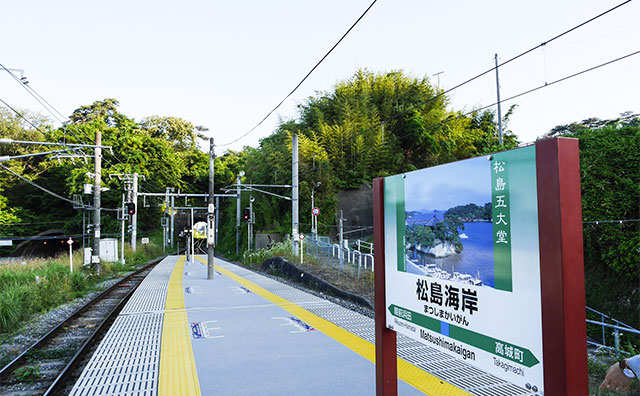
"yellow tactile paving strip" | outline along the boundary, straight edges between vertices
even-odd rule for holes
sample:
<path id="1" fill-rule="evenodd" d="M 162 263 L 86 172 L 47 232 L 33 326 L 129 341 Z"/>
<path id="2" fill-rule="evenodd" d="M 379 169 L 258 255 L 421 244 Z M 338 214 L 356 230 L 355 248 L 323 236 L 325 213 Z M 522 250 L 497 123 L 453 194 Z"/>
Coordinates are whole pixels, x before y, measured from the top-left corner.
<path id="1" fill-rule="evenodd" d="M 230 271 L 215 265 L 215 269 L 247 288 L 258 295 L 279 306 L 298 318 L 362 356 L 375 364 L 375 345 L 332 323 L 298 306 L 235 274 Z M 471 394 L 430 374 L 398 357 L 398 377 L 408 384 L 429 395 L 436 396 L 471 396 Z M 206 260 L 196 256 L 198 260 L 206 264 Z"/>
<path id="2" fill-rule="evenodd" d="M 176 264 L 169 280 L 164 316 L 161 346 L 160 365 L 160 371 L 158 387 L 158 396 L 197 396 L 201 395 L 191 343 L 187 315 L 185 309 L 182 279 L 185 261 L 185 257 L 181 256 Z"/>

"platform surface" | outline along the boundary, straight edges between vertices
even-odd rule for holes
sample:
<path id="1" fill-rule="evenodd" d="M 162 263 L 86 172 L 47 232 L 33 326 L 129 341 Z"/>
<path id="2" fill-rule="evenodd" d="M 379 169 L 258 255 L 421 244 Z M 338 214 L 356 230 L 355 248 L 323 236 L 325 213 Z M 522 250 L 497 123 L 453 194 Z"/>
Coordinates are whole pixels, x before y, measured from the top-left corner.
<path id="1" fill-rule="evenodd" d="M 219 259 L 215 259 L 216 271 L 213 280 L 207 280 L 206 257 L 198 257 L 191 263 L 183 257 L 171 256 L 161 262 L 142 283 L 103 340 L 70 395 L 142 395 L 146 396 L 185 395 L 375 395 L 374 324 L 372 319 L 321 298 Z M 398 395 L 522 395 L 522 390 L 415 341 L 398 336 Z"/>

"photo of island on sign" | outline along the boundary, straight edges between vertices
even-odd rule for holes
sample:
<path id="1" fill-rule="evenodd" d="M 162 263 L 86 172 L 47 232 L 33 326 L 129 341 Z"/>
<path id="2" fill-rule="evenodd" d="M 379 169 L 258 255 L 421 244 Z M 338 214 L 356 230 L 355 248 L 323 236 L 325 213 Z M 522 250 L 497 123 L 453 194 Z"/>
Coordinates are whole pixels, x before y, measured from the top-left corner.
<path id="1" fill-rule="evenodd" d="M 407 173 L 405 179 L 405 237 L 406 271 L 431 277 L 476 286 L 494 287 L 494 251 L 492 215 L 491 172 L 491 163 L 485 158 L 477 158 L 472 160 L 454 163 L 449 167 L 436 167 Z M 451 173 L 459 176 L 452 178 Z"/>
<path id="2" fill-rule="evenodd" d="M 522 148 L 392 176 L 384 178 L 384 221 L 386 320 L 387 327 L 478 367 L 525 389 L 543 389 L 540 271 L 535 146 Z"/>

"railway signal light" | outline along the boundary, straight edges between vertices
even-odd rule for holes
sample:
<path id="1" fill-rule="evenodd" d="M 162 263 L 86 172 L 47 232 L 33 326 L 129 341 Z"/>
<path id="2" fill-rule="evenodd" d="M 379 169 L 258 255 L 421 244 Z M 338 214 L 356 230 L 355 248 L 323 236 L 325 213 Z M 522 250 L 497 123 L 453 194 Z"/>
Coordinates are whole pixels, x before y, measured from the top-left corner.
<path id="1" fill-rule="evenodd" d="M 250 209 L 248 208 L 244 208 L 243 213 L 243 220 L 245 221 L 249 221 L 250 219 Z"/>
<path id="2" fill-rule="evenodd" d="M 130 215 L 136 214 L 135 213 L 135 203 L 131 202 L 128 202 L 126 205 L 127 209 L 127 213 Z"/>

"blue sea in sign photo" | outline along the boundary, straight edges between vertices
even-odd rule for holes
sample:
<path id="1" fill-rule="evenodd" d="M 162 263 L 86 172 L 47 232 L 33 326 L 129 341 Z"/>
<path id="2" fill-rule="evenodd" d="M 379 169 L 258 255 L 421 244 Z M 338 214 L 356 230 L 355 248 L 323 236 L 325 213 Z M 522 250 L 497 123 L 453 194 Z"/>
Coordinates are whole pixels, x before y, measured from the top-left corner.
<path id="1" fill-rule="evenodd" d="M 493 227 L 492 219 L 491 164 L 487 157 L 479 157 L 411 172 L 404 174 L 405 232 L 405 260 L 407 272 L 467 285 L 491 287 L 495 287 Z"/>
<path id="2" fill-rule="evenodd" d="M 457 281 L 453 274 L 457 272 L 461 275 L 465 274 L 480 280 L 483 286 L 494 287 L 493 239 L 492 234 L 493 226 L 491 222 L 469 222 L 464 224 L 464 230 L 458 229 L 464 249 L 461 253 L 442 258 L 437 258 L 419 251 L 407 249 L 406 253 L 409 260 L 407 264 L 407 272 L 416 274 L 425 275 L 424 269 L 429 265 L 434 265 L 439 269 L 446 272 L 452 277 L 448 280 Z M 434 274 L 435 277 L 446 278 L 443 272 L 438 273 L 443 275 Z M 433 217 L 426 215 L 427 219 Z"/>

